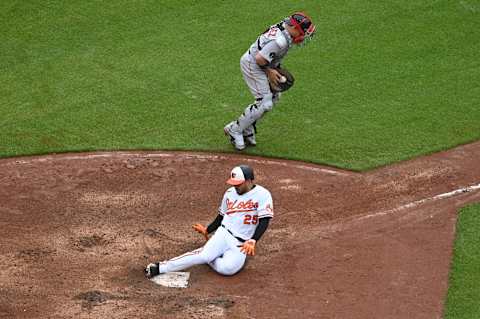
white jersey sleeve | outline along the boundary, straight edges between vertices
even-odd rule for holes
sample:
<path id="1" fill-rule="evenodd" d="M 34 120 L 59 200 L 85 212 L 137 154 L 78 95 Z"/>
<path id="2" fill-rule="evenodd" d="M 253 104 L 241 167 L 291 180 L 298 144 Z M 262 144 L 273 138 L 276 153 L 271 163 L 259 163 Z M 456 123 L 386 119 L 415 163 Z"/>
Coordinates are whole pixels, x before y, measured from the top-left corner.
<path id="1" fill-rule="evenodd" d="M 218 213 L 222 216 L 224 216 L 226 214 L 227 210 L 227 195 L 228 191 L 226 192 L 225 192 L 222 200 L 220 205 L 218 209 Z"/>
<path id="2" fill-rule="evenodd" d="M 278 45 L 276 41 L 269 41 L 259 52 L 259 54 L 266 60 L 270 63 L 277 57 L 280 51 L 280 47 Z"/>
<path id="3" fill-rule="evenodd" d="M 271 217 L 273 217 L 274 213 L 273 212 L 273 201 L 270 192 L 267 191 L 262 193 L 262 198 L 259 202 L 259 206 L 257 210 L 258 216 L 258 218 Z"/>

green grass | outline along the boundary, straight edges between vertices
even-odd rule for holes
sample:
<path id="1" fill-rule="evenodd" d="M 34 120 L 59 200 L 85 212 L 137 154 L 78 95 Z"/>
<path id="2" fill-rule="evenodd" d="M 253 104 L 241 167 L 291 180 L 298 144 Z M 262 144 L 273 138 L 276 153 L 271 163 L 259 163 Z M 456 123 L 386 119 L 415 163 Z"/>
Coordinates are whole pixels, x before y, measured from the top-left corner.
<path id="1" fill-rule="evenodd" d="M 292 51 L 283 63 L 296 76 L 296 86 L 284 95 L 281 102 L 259 125 L 258 146 L 244 153 L 297 159 L 358 170 L 363 170 L 433 152 L 480 139 L 480 40 L 480 4 L 479 0 L 359 1 L 308 0 L 298 1 L 196 1 L 192 0 L 36 1 L 5 0 L 0 2 L 0 157 L 73 151 L 135 149 L 182 149 L 228 152 L 233 150 L 222 133 L 222 126 L 239 115 L 252 100 L 239 71 L 239 58 L 262 30 L 294 10 L 304 9 L 312 16 L 318 27 L 317 39 L 307 47 Z M 476 318 L 480 312 L 478 307 L 479 255 L 476 248 L 479 230 L 479 205 L 463 210 L 459 220 L 454 261 L 446 310 L 447 318 Z"/>
<path id="2" fill-rule="evenodd" d="M 457 233 L 455 241 L 455 247 L 452 267 L 449 280 L 449 288 L 445 308 L 445 319 L 476 319 L 480 317 L 480 249 L 478 245 L 478 241 L 480 232 L 480 204 L 469 206 L 461 210 L 457 223 Z"/>
<path id="3" fill-rule="evenodd" d="M 132 149 L 177 149 L 233 151 L 222 133 L 223 125 L 238 116 L 252 99 L 242 79 L 238 65 L 240 57 L 261 30 L 296 9 L 304 9 L 311 14 L 318 27 L 318 39 L 305 48 L 292 51 L 284 61 L 297 78 L 296 86 L 284 95 L 281 102 L 259 125 L 258 147 L 245 153 L 303 160 L 359 170 L 370 168 L 448 148 L 480 138 L 480 59 L 480 5 L 478 1 L 389 1 L 388 5 L 383 1 L 297 1 L 293 2 L 263 1 L 94 1 L 23 1 L 5 0 L 0 3 L 0 157 L 68 151 Z"/>

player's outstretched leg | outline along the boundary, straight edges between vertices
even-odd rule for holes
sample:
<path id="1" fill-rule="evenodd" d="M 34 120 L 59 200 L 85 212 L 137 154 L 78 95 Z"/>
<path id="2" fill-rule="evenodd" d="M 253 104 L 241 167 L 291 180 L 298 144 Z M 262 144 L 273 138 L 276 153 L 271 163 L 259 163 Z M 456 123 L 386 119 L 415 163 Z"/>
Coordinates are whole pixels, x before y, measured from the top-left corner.
<path id="1" fill-rule="evenodd" d="M 145 269 L 144 271 L 145 275 L 147 278 L 151 278 L 155 276 L 159 275 L 159 263 L 150 263 Z"/>
<path id="2" fill-rule="evenodd" d="M 150 278 L 162 273 L 173 272 L 183 270 L 195 265 L 204 264 L 208 264 L 218 257 L 223 255 L 225 251 L 229 248 L 224 238 L 225 234 L 221 232 L 217 231 L 208 241 L 203 247 L 197 249 L 163 262 L 150 264 L 145 268 L 145 276 Z"/>

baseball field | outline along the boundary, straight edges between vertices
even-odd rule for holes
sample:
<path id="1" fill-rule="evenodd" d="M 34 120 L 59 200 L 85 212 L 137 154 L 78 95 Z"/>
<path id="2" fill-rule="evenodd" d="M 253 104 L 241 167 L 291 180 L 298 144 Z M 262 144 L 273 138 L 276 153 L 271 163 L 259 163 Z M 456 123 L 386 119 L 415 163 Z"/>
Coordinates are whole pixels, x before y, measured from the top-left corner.
<path id="1" fill-rule="evenodd" d="M 480 318 L 480 250 L 477 243 L 480 224 L 480 144 L 480 4 L 479 0 L 359 1 L 130 1 L 4 1 L 0 4 L 0 228 L 0 318 L 53 317 L 102 318 L 109 314 L 131 318 L 134 308 L 138 318 L 159 313 L 166 318 L 239 318 L 322 317 L 329 318 Z M 278 198 L 276 218 L 265 239 L 264 257 L 261 251 L 242 273 L 226 281 L 204 268 L 192 272 L 191 288 L 181 292 L 151 286 L 141 276 L 141 265 L 151 258 L 164 258 L 195 247 L 195 237 L 187 229 L 192 221 L 211 222 L 230 167 L 244 161 L 258 166 L 259 182 L 268 186 Z M 238 154 L 223 134 L 223 126 L 242 112 L 252 99 L 239 70 L 239 58 L 265 28 L 296 10 L 306 10 L 317 25 L 316 39 L 303 48 L 293 49 L 283 63 L 297 78 L 294 86 L 258 125 L 257 145 Z M 86 260 L 85 272 L 72 266 L 70 275 L 61 271 L 64 260 Z M 46 295 L 38 287 L 60 286 L 58 293 Z M 70 305 L 71 313 L 54 306 L 55 302 Z M 291 267 L 290 278 L 279 267 L 285 263 Z M 248 274 L 262 276 L 258 288 Z M 292 304 L 277 296 L 283 290 Z M 18 268 L 25 275 L 30 280 L 17 278 Z M 117 262 L 109 271 L 109 259 Z M 269 302 L 260 292 L 269 292 Z M 161 300 L 164 308 L 151 300 Z"/>

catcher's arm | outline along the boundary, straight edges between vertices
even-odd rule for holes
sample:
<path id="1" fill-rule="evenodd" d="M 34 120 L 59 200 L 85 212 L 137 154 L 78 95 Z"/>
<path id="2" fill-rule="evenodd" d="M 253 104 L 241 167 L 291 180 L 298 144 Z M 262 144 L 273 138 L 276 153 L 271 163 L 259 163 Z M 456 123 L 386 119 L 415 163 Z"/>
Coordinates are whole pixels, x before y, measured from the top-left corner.
<path id="1" fill-rule="evenodd" d="M 270 65 L 269 61 L 264 58 L 260 53 L 257 53 L 255 57 L 256 62 L 259 66 L 259 67 L 263 69 L 267 75 L 269 82 L 275 84 L 273 85 L 278 85 L 280 80 L 282 76 L 278 70 L 274 68 L 270 67 Z"/>
<path id="2" fill-rule="evenodd" d="M 288 91 L 293 85 L 295 80 L 292 74 L 288 70 L 284 69 L 279 66 L 275 68 L 271 67 L 269 62 L 258 52 L 255 58 L 257 63 L 262 70 L 264 70 L 268 78 L 268 79 L 272 93 Z"/>

